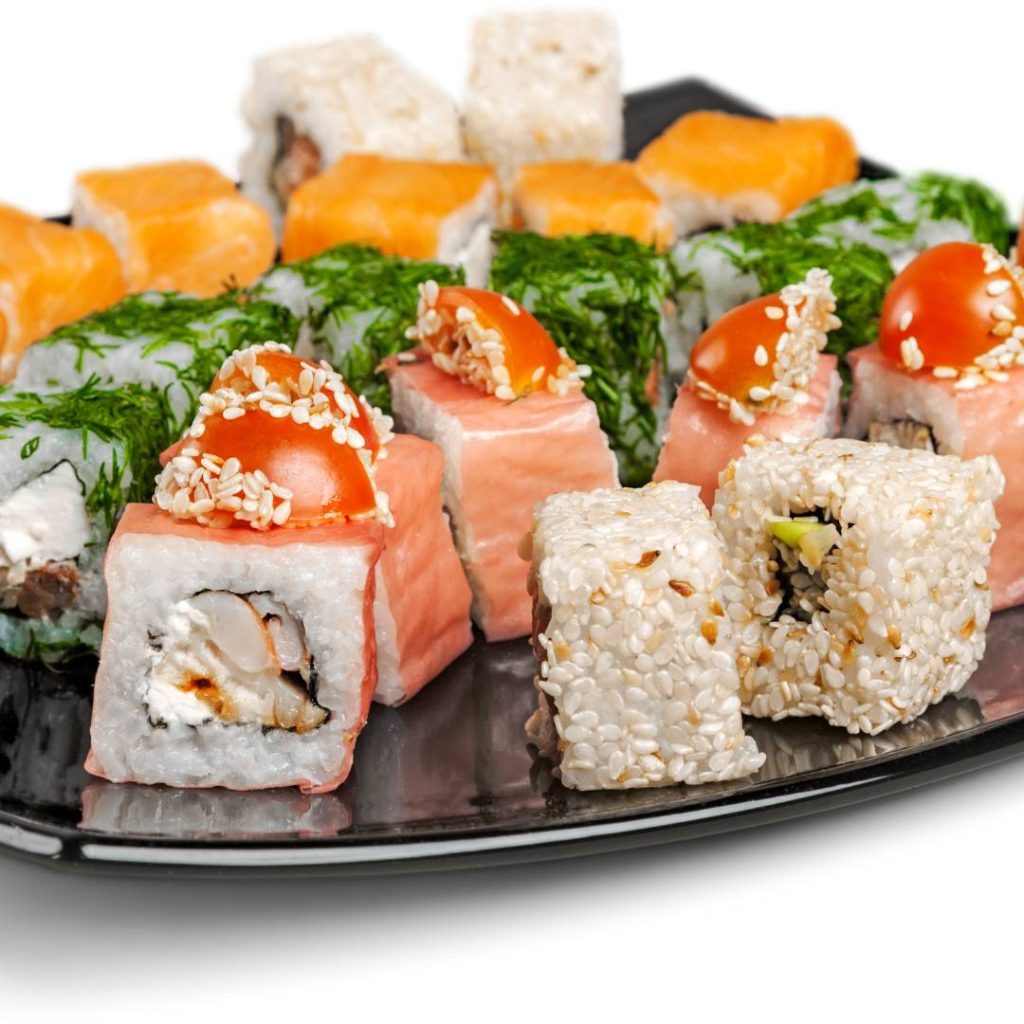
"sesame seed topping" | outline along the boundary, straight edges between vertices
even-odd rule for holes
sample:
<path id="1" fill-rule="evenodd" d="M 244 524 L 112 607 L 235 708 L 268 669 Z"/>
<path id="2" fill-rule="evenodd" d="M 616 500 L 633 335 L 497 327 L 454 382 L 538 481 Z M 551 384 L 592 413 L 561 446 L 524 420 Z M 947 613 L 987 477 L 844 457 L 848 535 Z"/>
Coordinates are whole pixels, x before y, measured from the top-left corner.
<path id="1" fill-rule="evenodd" d="M 907 310 L 902 315 L 899 322 L 899 329 L 904 332 L 908 330 L 913 320 L 914 316 L 913 311 Z"/>
<path id="2" fill-rule="evenodd" d="M 759 344 L 756 348 L 754 354 L 754 360 L 755 364 L 762 367 L 767 365 L 769 361 L 769 357 L 767 351 L 764 346 Z"/>
<path id="3" fill-rule="evenodd" d="M 772 320 L 782 320 L 786 315 L 785 310 L 779 307 L 768 305 L 764 311 L 766 316 Z"/>

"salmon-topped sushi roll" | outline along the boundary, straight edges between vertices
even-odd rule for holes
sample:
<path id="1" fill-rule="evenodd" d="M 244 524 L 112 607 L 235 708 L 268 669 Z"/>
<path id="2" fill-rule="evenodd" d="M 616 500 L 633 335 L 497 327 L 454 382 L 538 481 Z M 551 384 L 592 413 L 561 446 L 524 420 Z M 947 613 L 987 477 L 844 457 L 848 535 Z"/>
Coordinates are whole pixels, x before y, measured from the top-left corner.
<path id="1" fill-rule="evenodd" d="M 39 219 L 12 207 L 0 205 L 0 383 L 13 378 L 22 354 L 29 345 L 58 327 L 117 302 L 125 294 L 125 283 L 115 249 L 96 231 L 75 229 Z"/>
<path id="2" fill-rule="evenodd" d="M 431 355 L 431 361 L 398 362 L 390 371 L 393 409 L 401 427 L 437 443 L 445 453 L 443 492 L 459 550 L 473 591 L 473 616 L 490 641 L 525 636 L 531 629 L 531 606 L 526 587 L 527 565 L 518 555 L 519 541 L 529 532 L 535 503 L 561 490 L 584 491 L 617 485 L 616 463 L 600 426 L 595 406 L 581 392 L 585 371 L 559 350 L 541 325 L 524 307 L 497 293 L 462 287 L 439 288 L 433 281 L 423 286 L 414 337 Z"/>
<path id="3" fill-rule="evenodd" d="M 186 435 L 158 478 L 153 505 L 130 505 L 119 525 L 105 563 L 109 602 L 96 682 L 88 770 L 110 780 L 189 787 L 264 788 L 297 785 L 307 792 L 326 792 L 343 783 L 349 771 L 355 742 L 366 721 L 377 676 L 374 613 L 376 569 L 389 516 L 386 497 L 376 486 L 374 463 L 384 441 L 375 416 L 329 367 L 310 365 L 272 343 L 239 351 L 226 360 Z"/>
<path id="4" fill-rule="evenodd" d="M 458 110 L 450 97 L 373 36 L 356 35 L 267 55 L 256 61 L 243 108 L 253 139 L 240 164 L 243 191 L 264 206 L 279 224 L 292 192 L 303 182 L 326 169 L 349 152 L 369 152 L 406 159 L 452 161 L 463 156 Z"/>
<path id="5" fill-rule="evenodd" d="M 548 236 L 600 233 L 627 235 L 662 250 L 671 245 L 675 235 L 674 218 L 655 191 L 647 185 L 631 163 L 623 162 L 565 161 L 527 165 L 518 172 L 512 197 L 513 222 L 516 227 Z"/>
<path id="6" fill-rule="evenodd" d="M 175 290 L 201 297 L 212 297 L 232 287 L 247 286 L 269 267 L 274 258 L 275 242 L 269 216 L 258 205 L 237 191 L 232 181 L 213 167 L 201 161 L 175 161 L 111 170 L 98 170 L 79 174 L 75 183 L 72 220 L 76 226 L 96 228 L 110 240 L 121 259 L 129 291 Z"/>
<path id="7" fill-rule="evenodd" d="M 882 308 L 879 343 L 850 352 L 854 383 L 846 427 L 848 435 L 907 448 L 922 448 L 967 459 L 982 455 L 994 455 L 1006 477 L 1005 490 L 995 507 L 1001 527 L 993 549 L 988 579 L 995 611 L 1024 602 L 1024 470 L 1019 465 L 1024 426 L 1024 268 L 1012 266 L 991 246 L 967 242 L 948 242 L 923 252 L 894 279 Z"/>
<path id="8" fill-rule="evenodd" d="M 295 190 L 289 202 L 283 233 L 282 250 L 285 261 L 306 259 L 342 242 L 371 244 L 387 254 L 417 259 L 435 259 L 445 263 L 486 264 L 489 251 L 489 237 L 497 217 L 497 184 L 492 170 L 481 165 L 388 159 L 377 155 L 351 154 Z M 485 270 L 478 270 L 475 275 L 479 280 Z"/>
<path id="9" fill-rule="evenodd" d="M 700 111 L 683 116 L 643 149 L 637 159 L 637 168 L 675 211 L 680 233 L 685 234 L 710 226 L 729 226 L 739 221 L 775 222 L 824 190 L 854 180 L 858 167 L 857 149 L 849 133 L 837 122 L 823 118 L 788 118 L 772 121 L 712 111 Z"/>
<path id="10" fill-rule="evenodd" d="M 813 269 L 804 282 L 789 286 L 780 293 L 753 300 L 725 314 L 701 336 L 693 351 L 688 374 L 676 397 L 654 479 L 682 481 L 698 485 L 706 506 L 713 506 L 720 473 L 741 453 L 750 436 L 807 438 L 834 437 L 840 426 L 840 379 L 835 356 L 822 354 L 829 332 L 839 326 L 829 274 Z"/>

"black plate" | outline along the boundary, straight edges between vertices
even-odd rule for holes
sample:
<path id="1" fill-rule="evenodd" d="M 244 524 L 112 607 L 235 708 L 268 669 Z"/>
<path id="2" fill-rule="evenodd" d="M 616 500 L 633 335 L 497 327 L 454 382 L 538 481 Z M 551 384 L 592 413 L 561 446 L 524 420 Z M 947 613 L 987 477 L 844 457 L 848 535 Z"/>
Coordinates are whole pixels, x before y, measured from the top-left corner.
<path id="1" fill-rule="evenodd" d="M 57 866 L 121 872 L 355 874 L 496 863 L 565 856 L 692 838 L 832 808 L 921 785 L 1024 752 L 1024 608 L 994 617 L 985 660 L 965 693 L 940 703 L 915 722 L 873 738 L 848 735 L 814 720 L 747 724 L 768 761 L 751 779 L 711 786 L 611 793 L 580 793 L 564 790 L 525 744 L 523 723 L 535 704 L 532 658 L 526 641 L 485 646 L 481 641 L 407 706 L 397 710 L 376 708 L 358 744 L 353 776 L 337 793 L 305 797 L 293 789 L 247 793 L 109 784 L 89 777 L 82 767 L 88 744 L 91 666 L 62 675 L 0 660 L 0 847 Z M 627 100 L 627 143 L 631 155 L 678 115 L 689 110 L 710 108 L 757 114 L 746 104 L 691 79 L 632 95 Z M 864 173 L 880 176 L 886 169 L 864 161 Z"/>

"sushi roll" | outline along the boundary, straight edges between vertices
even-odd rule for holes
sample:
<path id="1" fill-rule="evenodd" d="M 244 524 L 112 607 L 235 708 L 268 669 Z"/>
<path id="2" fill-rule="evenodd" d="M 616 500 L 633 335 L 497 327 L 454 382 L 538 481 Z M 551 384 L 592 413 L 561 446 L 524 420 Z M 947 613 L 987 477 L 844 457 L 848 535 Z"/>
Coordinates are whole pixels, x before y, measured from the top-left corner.
<path id="1" fill-rule="evenodd" d="M 640 152 L 635 166 L 675 212 L 679 232 L 684 235 L 711 226 L 730 226 L 742 221 L 774 222 L 830 187 L 854 180 L 858 169 L 858 154 L 850 134 L 837 122 L 823 118 L 786 118 L 774 121 L 714 111 L 697 111 L 681 117 Z"/>
<path id="2" fill-rule="evenodd" d="M 669 255 L 676 286 L 672 295 L 678 311 L 675 347 L 669 352 L 672 369 L 683 372 L 690 349 L 703 330 L 736 305 L 778 290 L 816 266 L 832 273 L 842 326 L 830 335 L 829 352 L 842 357 L 847 350 L 871 343 L 877 338 L 878 318 L 885 293 L 896 272 L 922 250 L 948 240 L 972 240 L 990 243 L 1005 252 L 1008 220 L 1005 205 L 995 193 L 976 182 L 934 174 L 859 182 L 828 191 L 777 224 L 740 224 L 728 231 L 714 231 L 679 241 Z"/>
<path id="3" fill-rule="evenodd" d="M 439 288 L 432 282 L 422 287 L 418 320 L 411 336 L 430 353 L 431 360 L 397 361 L 389 371 L 394 412 L 400 428 L 435 442 L 444 453 L 443 497 L 452 520 L 456 543 L 473 591 L 473 617 L 489 641 L 528 635 L 531 621 L 530 601 L 526 591 L 526 565 L 517 555 L 519 541 L 530 529 L 533 505 L 559 490 L 585 490 L 616 485 L 615 461 L 600 427 L 594 405 L 582 395 L 583 370 L 564 354 L 527 309 L 497 293 L 462 287 Z"/>
<path id="4" fill-rule="evenodd" d="M 107 542 L 126 503 L 147 497 L 160 452 L 175 436 L 175 420 L 162 394 L 133 385 L 105 389 L 92 380 L 78 389 L 60 392 L 0 391 L 0 650 L 13 657 L 57 663 L 97 649 L 106 605 L 102 568 Z"/>
<path id="5" fill-rule="evenodd" d="M 720 543 L 695 487 L 672 482 L 631 489 L 556 494 L 538 508 L 533 522 L 530 588 L 533 598 L 540 706 L 526 727 L 543 752 L 555 759 L 562 784 L 573 789 L 621 789 L 724 781 L 743 777 L 759 769 L 765 758 L 743 730 L 735 656 L 736 637 L 723 611 L 723 557 Z"/>
<path id="6" fill-rule="evenodd" d="M 291 342 L 297 337 L 298 323 L 285 308 L 274 304 L 246 301 L 236 294 L 204 301 L 175 293 L 149 292 L 127 298 L 109 309 L 65 326 L 33 345 L 19 366 L 15 385 L 23 389 L 80 387 L 94 377 L 105 384 L 137 383 L 165 391 L 183 429 L 195 414 L 198 399 L 227 355 L 248 344 L 276 338 Z"/>
<path id="7" fill-rule="evenodd" d="M 341 245 L 311 259 L 277 267 L 261 278 L 249 291 L 250 298 L 282 306 L 301 322 L 302 348 L 336 366 L 348 384 L 374 406 L 389 411 L 391 395 L 380 365 L 389 357 L 415 344 L 405 337 L 405 330 L 416 318 L 419 285 L 433 279 L 441 285 L 462 284 L 462 271 L 441 263 L 389 256 L 369 246 Z"/>
<path id="8" fill-rule="evenodd" d="M 412 697 L 469 647 L 473 639 L 469 612 L 472 594 L 465 578 L 442 505 L 443 454 L 436 445 L 411 435 L 396 435 L 386 444 L 386 456 L 377 467 L 377 481 L 388 498 L 395 526 L 387 532 L 377 574 L 375 608 L 378 666 L 378 679 L 374 700 L 394 707 Z"/>
<path id="9" fill-rule="evenodd" d="M 674 218 L 658 196 L 644 181 L 630 162 L 564 161 L 523 166 L 517 175 L 512 195 L 512 223 L 518 228 L 548 236 L 599 233 L 622 234 L 663 250 L 672 244 L 675 234 Z"/>
<path id="10" fill-rule="evenodd" d="M 622 483 L 632 485 L 648 482 L 656 464 L 660 437 L 670 404 L 666 364 L 672 322 L 669 316 L 670 275 L 654 249 L 626 237 L 604 234 L 547 238 L 529 232 L 498 232 L 488 286 L 529 310 L 572 359 L 591 368 L 584 394 L 593 401 L 617 459 Z"/>
<path id="11" fill-rule="evenodd" d="M 737 660 L 744 711 L 762 718 L 817 716 L 852 733 L 876 734 L 896 724 L 910 722 L 948 694 L 960 691 L 983 656 L 992 600 L 987 567 L 998 524 L 993 506 L 1002 491 L 1003 477 L 994 458 L 966 459 L 836 438 L 832 440 L 755 442 L 724 472 L 712 514 L 725 546 L 728 572 L 723 601 L 739 637 Z"/>
<path id="12" fill-rule="evenodd" d="M 822 354 L 830 331 L 839 327 L 829 274 L 816 268 L 800 283 L 787 286 L 782 292 L 746 303 L 723 316 L 700 338 L 692 353 L 687 378 L 680 387 L 670 416 L 668 430 L 653 479 L 696 483 L 707 506 L 712 507 L 720 472 L 742 453 L 744 444 L 754 432 L 763 437 L 830 437 L 840 432 L 840 381 L 836 357 Z"/>
<path id="13" fill-rule="evenodd" d="M 115 303 L 125 294 L 125 282 L 115 250 L 97 231 L 79 230 L 42 220 L 10 207 L 0 205 L 0 384 L 14 376 L 23 353 L 31 344 L 57 327 Z"/>
<path id="14" fill-rule="evenodd" d="M 332 370 L 308 364 L 270 343 L 242 350 L 225 361 L 184 440 L 159 477 L 152 505 L 131 504 L 120 522 L 106 559 L 109 605 L 96 681 L 88 770 L 108 780 L 203 788 L 253 789 L 297 785 L 305 792 L 332 791 L 348 777 L 355 741 L 366 720 L 377 677 L 373 611 L 377 562 L 382 548 L 382 524 L 390 523 L 386 496 L 376 487 L 374 462 L 383 442 L 376 417 Z"/>
<path id="15" fill-rule="evenodd" d="M 809 237 L 832 238 L 865 244 L 885 254 L 897 272 L 924 250 L 947 241 L 973 241 L 990 244 L 1002 252 L 1007 250 L 1009 217 L 1004 201 L 994 192 L 976 181 L 928 172 L 913 176 L 858 181 L 828 190 L 793 212 L 788 219 L 799 232 Z"/>
<path id="16" fill-rule="evenodd" d="M 458 113 L 452 99 L 373 36 L 357 35 L 271 54 L 258 59 L 242 106 L 253 138 L 240 166 L 243 190 L 280 220 L 294 189 L 325 169 L 350 152 L 371 152 L 404 159 L 450 161 L 462 158 L 462 145 Z"/>
<path id="17" fill-rule="evenodd" d="M 855 382 L 845 431 L 851 436 L 971 458 L 982 455 L 994 455 L 1006 475 L 1006 490 L 995 508 L 1002 526 L 994 548 L 988 580 L 995 610 L 1024 602 L 1024 473 L 1016 469 L 1024 416 L 1024 269 L 1012 266 L 990 246 L 951 241 L 933 248 L 913 260 L 894 281 L 884 301 L 879 342 L 849 354 Z"/>
<path id="18" fill-rule="evenodd" d="M 623 100 L 621 92 L 619 46 L 616 27 L 605 15 L 583 11 L 499 13 L 476 20 L 471 43 L 472 61 L 464 95 L 462 116 L 465 146 L 470 157 L 496 167 L 504 188 L 510 189 L 519 168 L 524 164 L 560 160 L 614 160 L 620 157 L 623 143 Z"/>
<path id="19" fill-rule="evenodd" d="M 110 170 L 94 170 L 76 176 L 72 214 L 74 226 L 94 228 L 107 238 L 120 257 L 128 291 L 167 290 L 179 291 L 200 297 L 215 296 L 229 289 L 248 285 L 273 262 L 276 245 L 268 214 L 253 201 L 238 192 L 233 182 L 210 165 L 199 161 L 176 161 Z"/>
<path id="20" fill-rule="evenodd" d="M 349 154 L 320 174 L 297 187 L 289 202 L 283 230 L 282 253 L 285 261 L 305 260 L 341 243 L 368 243 L 391 255 L 465 265 L 482 275 L 489 255 L 489 238 L 497 217 L 497 186 L 492 170 L 479 164 L 402 160 L 367 154 Z"/>

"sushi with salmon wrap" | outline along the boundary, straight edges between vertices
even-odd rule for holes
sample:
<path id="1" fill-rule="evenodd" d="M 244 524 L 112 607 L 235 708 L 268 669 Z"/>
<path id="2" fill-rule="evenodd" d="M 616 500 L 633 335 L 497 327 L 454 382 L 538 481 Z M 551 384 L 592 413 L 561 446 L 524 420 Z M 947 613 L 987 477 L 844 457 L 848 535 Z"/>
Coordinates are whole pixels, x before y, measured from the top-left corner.
<path id="1" fill-rule="evenodd" d="M 876 734 L 897 724 L 911 722 L 948 694 L 960 692 L 977 667 L 984 652 L 992 601 L 988 572 L 997 526 L 995 504 L 1003 489 L 1003 474 L 991 456 L 968 459 L 846 439 L 752 441 L 723 474 L 712 515 L 725 549 L 724 607 L 738 634 L 737 662 L 743 711 L 760 718 L 817 717 L 852 733 Z"/>
<path id="2" fill-rule="evenodd" d="M 131 504 L 120 522 L 105 563 L 109 603 L 97 673 L 88 770 L 108 780 L 204 788 L 254 789 L 296 785 L 309 794 L 333 790 L 348 777 L 356 739 L 366 720 L 377 679 L 374 609 L 376 573 L 386 527 L 392 522 L 386 495 L 376 486 L 375 464 L 385 440 L 386 422 L 360 401 L 337 373 L 316 365 L 295 366 L 294 357 L 272 342 L 231 355 L 201 400 L 197 416 L 158 479 L 153 504 Z"/>
<path id="3" fill-rule="evenodd" d="M 442 286 L 461 284 L 465 277 L 460 269 L 436 261 L 408 259 L 387 255 L 372 246 L 348 244 L 337 246 L 313 258 L 278 266 L 259 279 L 247 292 L 250 299 L 282 307 L 300 323 L 300 348 L 336 367 L 355 391 L 386 412 L 390 410 L 390 393 L 381 366 L 388 358 L 416 344 L 405 336 L 406 329 L 416 318 L 419 286 L 432 279 Z"/>
<path id="4" fill-rule="evenodd" d="M 160 451 L 176 437 L 176 418 L 162 393 L 133 384 L 105 387 L 94 380 L 67 391 L 0 389 L 0 650 L 10 656 L 57 664 L 97 650 L 107 602 L 102 569 L 107 543 L 126 504 L 148 498 Z"/>
<path id="5" fill-rule="evenodd" d="M 396 358 L 388 369 L 394 413 L 400 428 L 435 442 L 444 452 L 443 493 L 460 555 L 473 592 L 473 617 L 489 640 L 512 639 L 530 633 L 531 611 L 526 586 L 526 564 L 518 556 L 519 541 L 529 531 L 534 504 L 561 490 L 588 490 L 617 484 L 615 460 L 600 427 L 595 406 L 581 393 L 586 372 L 558 347 L 537 320 L 517 302 L 495 292 L 458 286 L 442 288 L 431 282 L 422 286 L 418 318 L 409 335 L 425 352 Z"/>
<path id="6" fill-rule="evenodd" d="M 254 342 L 276 339 L 292 343 L 298 335 L 299 323 L 282 305 L 247 300 L 236 293 L 204 301 L 177 293 L 148 292 L 127 297 L 107 310 L 82 319 L 57 330 L 34 345 L 22 360 L 15 382 L 20 389 L 77 388 L 92 380 L 116 385 L 132 383 L 158 389 L 166 395 L 183 430 L 196 412 L 198 399 L 226 357 L 235 350 Z"/>
<path id="7" fill-rule="evenodd" d="M 1002 525 L 994 546 L 988 580 L 995 610 L 1024 602 L 1024 475 L 1018 467 L 1021 429 L 1024 425 L 1024 268 L 1011 265 L 993 246 L 951 241 L 933 248 L 913 260 L 893 282 L 884 302 L 878 343 L 850 353 L 854 383 L 845 430 L 849 435 L 907 448 L 918 448 L 968 458 L 986 455 L 995 457 L 1006 476 L 1006 488 L 995 509 Z"/>
<path id="8" fill-rule="evenodd" d="M 23 354 L 31 344 L 62 325 L 114 304 L 125 295 L 125 281 L 115 248 L 97 232 L 90 229 L 77 229 L 43 220 L 0 203 L 0 384 L 13 378 Z"/>
<path id="9" fill-rule="evenodd" d="M 830 437 L 840 432 L 840 377 L 835 356 L 823 354 L 829 332 L 840 326 L 829 274 L 815 268 L 804 281 L 787 286 L 781 293 L 751 301 L 727 313 L 705 332 L 693 350 L 686 380 L 680 387 L 670 415 L 668 429 L 653 479 L 696 483 L 707 506 L 712 507 L 721 471 L 742 453 L 745 442 L 754 434 L 764 437 Z"/>

